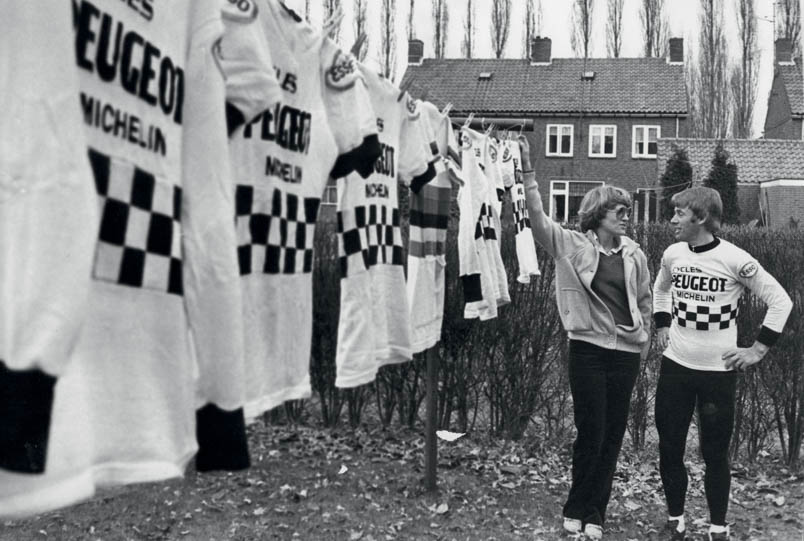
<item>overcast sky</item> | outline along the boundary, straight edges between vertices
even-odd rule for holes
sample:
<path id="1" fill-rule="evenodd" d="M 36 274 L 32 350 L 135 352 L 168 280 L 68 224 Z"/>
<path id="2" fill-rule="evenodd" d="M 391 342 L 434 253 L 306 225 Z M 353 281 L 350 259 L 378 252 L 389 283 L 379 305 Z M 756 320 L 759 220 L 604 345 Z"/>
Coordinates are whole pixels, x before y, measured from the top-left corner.
<path id="1" fill-rule="evenodd" d="M 759 55 L 759 75 L 758 96 L 754 116 L 754 136 L 761 135 L 773 71 L 773 0 L 756 0 Z M 570 42 L 570 20 L 572 0 L 542 0 L 542 23 L 541 34 L 552 39 L 552 57 L 573 57 Z M 685 49 L 694 53 L 697 46 L 697 29 L 700 0 L 665 0 L 671 37 L 683 37 Z M 623 18 L 624 36 L 621 57 L 639 57 L 642 48 L 641 25 L 638 11 L 640 0 L 625 0 L 625 13 Z M 475 0 L 475 58 L 492 57 L 490 23 L 491 0 Z M 450 24 L 448 32 L 447 57 L 460 57 L 466 6 L 466 0 L 448 0 Z M 431 14 L 431 0 L 415 0 L 414 24 L 416 37 L 424 41 L 426 58 L 433 55 L 433 18 Z M 505 57 L 522 58 L 522 38 L 525 0 L 512 0 L 513 9 L 510 30 Z M 396 22 L 398 48 L 397 57 L 398 63 L 397 78 L 401 79 L 407 62 L 406 27 L 410 4 L 410 0 L 396 0 L 397 10 Z M 596 0 L 593 28 L 592 57 L 605 57 L 606 0 Z M 381 0 L 368 0 L 369 38 L 369 55 L 367 62 L 377 64 L 380 27 L 379 21 Z M 724 0 L 724 21 L 729 46 L 737 51 L 737 33 L 734 0 Z M 340 42 L 345 47 L 350 47 L 354 40 L 352 21 L 353 0 L 342 0 L 345 16 L 341 28 Z M 319 27 L 323 24 L 324 0 L 309 0 L 312 25 Z M 287 0 L 286 3 L 300 13 L 304 13 L 305 0 Z"/>

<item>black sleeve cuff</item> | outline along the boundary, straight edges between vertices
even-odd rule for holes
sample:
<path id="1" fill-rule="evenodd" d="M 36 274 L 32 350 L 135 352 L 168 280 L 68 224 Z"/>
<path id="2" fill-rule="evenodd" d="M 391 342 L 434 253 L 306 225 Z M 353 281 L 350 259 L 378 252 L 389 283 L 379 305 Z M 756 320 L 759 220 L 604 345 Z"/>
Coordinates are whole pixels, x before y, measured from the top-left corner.
<path id="1" fill-rule="evenodd" d="M 672 319 L 671 314 L 667 312 L 655 312 L 654 315 L 654 321 L 656 328 L 663 328 L 670 327 Z"/>
<path id="2" fill-rule="evenodd" d="M 245 469 L 250 467 L 250 458 L 244 416 L 242 408 L 231 411 L 224 410 L 210 403 L 196 411 L 196 435 L 199 449 L 196 458 L 196 468 L 198 472 L 219 471 L 236 471 Z"/>
<path id="3" fill-rule="evenodd" d="M 777 341 L 782 333 L 780 333 L 772 330 L 765 326 L 762 326 L 760 331 L 756 339 L 756 341 L 761 343 L 769 347 L 773 346 Z"/>
<path id="4" fill-rule="evenodd" d="M 364 138 L 361 145 L 350 151 L 339 156 L 330 173 L 331 178 L 341 178 L 347 175 L 353 171 L 357 171 L 362 178 L 367 178 L 373 170 L 375 162 L 380 155 L 381 151 L 378 135 L 374 134 Z"/>
<path id="5" fill-rule="evenodd" d="M 227 101 L 225 105 L 227 129 L 228 136 L 231 136 L 235 130 L 246 122 L 245 117 L 241 111 L 231 103 Z"/>
<path id="6" fill-rule="evenodd" d="M 43 473 L 45 469 L 54 392 L 56 378 L 36 369 L 21 371 L 11 370 L 0 360 L 0 468 L 13 472 L 32 474 Z"/>
<path id="7" fill-rule="evenodd" d="M 428 166 L 426 171 L 420 175 L 414 178 L 411 182 L 410 188 L 414 193 L 418 194 L 422 187 L 433 179 L 436 175 L 435 167 L 433 162 L 429 162 Z"/>

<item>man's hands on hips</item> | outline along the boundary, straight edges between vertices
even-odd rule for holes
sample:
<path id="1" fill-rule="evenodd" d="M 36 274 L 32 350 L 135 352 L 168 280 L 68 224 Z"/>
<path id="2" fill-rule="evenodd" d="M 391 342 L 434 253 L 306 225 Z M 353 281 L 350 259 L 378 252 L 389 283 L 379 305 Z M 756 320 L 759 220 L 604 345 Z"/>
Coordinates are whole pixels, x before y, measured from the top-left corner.
<path id="1" fill-rule="evenodd" d="M 747 368 L 757 363 L 762 359 L 769 348 L 765 345 L 755 341 L 754 345 L 748 348 L 738 348 L 729 350 L 722 355 L 724 361 L 727 369 L 732 370 L 743 371 Z"/>

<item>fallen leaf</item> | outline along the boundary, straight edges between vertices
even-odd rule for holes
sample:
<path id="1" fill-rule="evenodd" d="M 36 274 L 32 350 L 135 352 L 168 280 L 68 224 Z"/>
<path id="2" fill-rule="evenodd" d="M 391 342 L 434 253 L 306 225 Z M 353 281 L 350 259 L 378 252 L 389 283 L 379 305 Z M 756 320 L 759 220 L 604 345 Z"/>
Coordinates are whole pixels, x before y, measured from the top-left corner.
<path id="1" fill-rule="evenodd" d="M 350 534 L 350 538 L 349 536 L 350 541 L 360 540 L 363 536 L 363 532 L 361 531 L 351 531 Z"/>
<path id="2" fill-rule="evenodd" d="M 341 467 L 338 473 L 339 475 L 342 474 L 346 473 L 348 471 L 348 467 L 345 465 L 341 465 Z M 361 534 L 362 536 L 362 533 Z"/>
<path id="3" fill-rule="evenodd" d="M 437 430 L 436 433 L 437 437 L 443 440 L 451 442 L 456 440 L 465 435 L 465 433 L 457 433 L 444 430 Z"/>
<path id="4" fill-rule="evenodd" d="M 781 507 L 782 506 L 785 504 L 785 497 L 783 496 L 779 496 L 773 500 L 774 505 Z"/>
<path id="5" fill-rule="evenodd" d="M 435 510 L 436 514 L 444 514 L 448 512 L 449 511 L 449 507 L 447 503 L 443 502 L 437 506 Z"/>
<path id="6" fill-rule="evenodd" d="M 626 500 L 624 504 L 623 504 L 625 508 L 633 512 L 643 507 L 639 504 L 631 500 Z"/>

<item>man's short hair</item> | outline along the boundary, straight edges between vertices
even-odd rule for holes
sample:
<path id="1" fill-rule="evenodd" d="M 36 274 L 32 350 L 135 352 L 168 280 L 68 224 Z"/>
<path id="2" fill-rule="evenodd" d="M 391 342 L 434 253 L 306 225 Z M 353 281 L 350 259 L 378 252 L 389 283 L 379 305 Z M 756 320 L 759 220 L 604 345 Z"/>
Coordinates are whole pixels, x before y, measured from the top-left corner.
<path id="1" fill-rule="evenodd" d="M 672 196 L 671 201 L 674 207 L 690 209 L 695 217 L 700 220 L 704 220 L 704 227 L 711 233 L 717 233 L 720 228 L 723 210 L 722 200 L 718 191 L 707 187 L 699 186 L 686 189 Z"/>
<path id="2" fill-rule="evenodd" d="M 609 210 L 613 209 L 620 204 L 631 208 L 631 197 L 629 193 L 623 189 L 615 186 L 606 185 L 597 187 L 587 192 L 582 201 L 578 212 L 579 218 L 579 227 L 582 232 L 597 229 Z"/>

